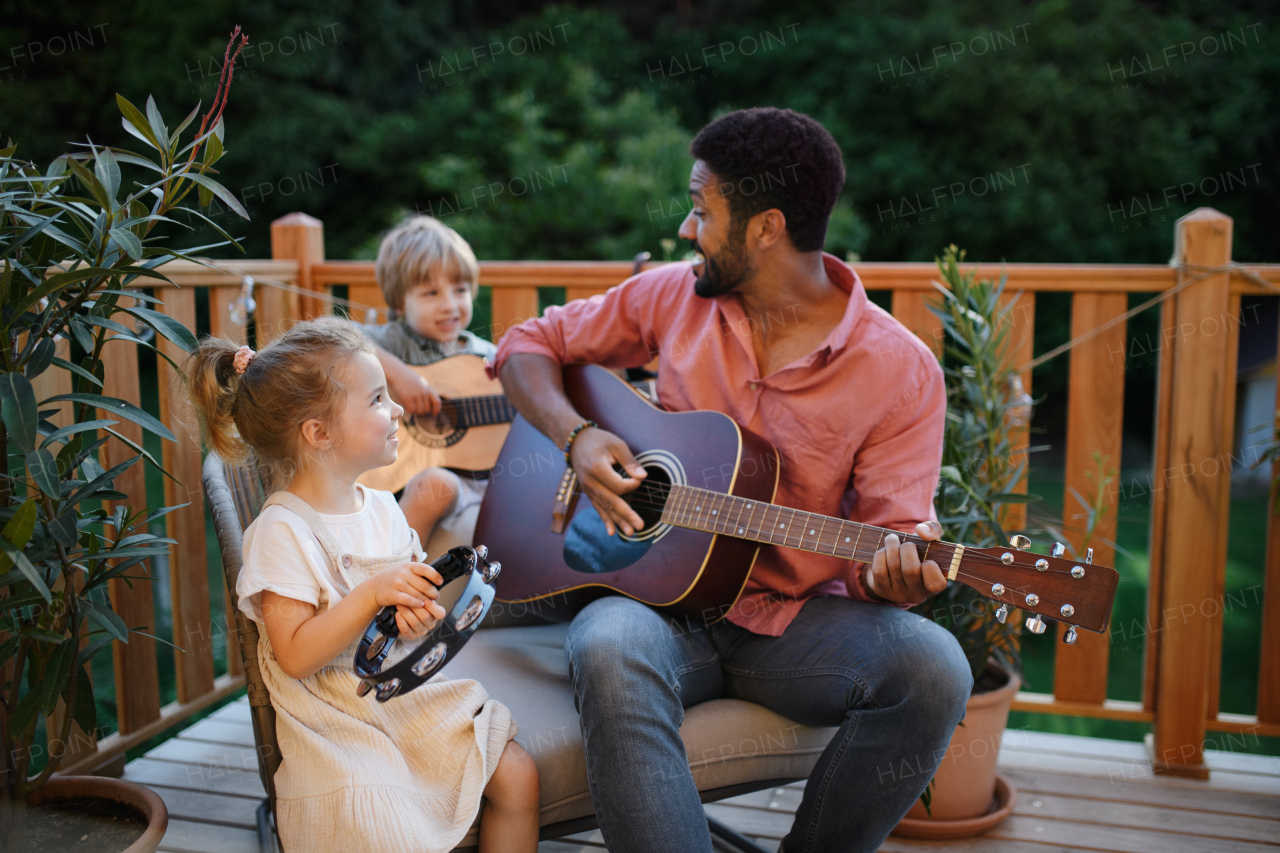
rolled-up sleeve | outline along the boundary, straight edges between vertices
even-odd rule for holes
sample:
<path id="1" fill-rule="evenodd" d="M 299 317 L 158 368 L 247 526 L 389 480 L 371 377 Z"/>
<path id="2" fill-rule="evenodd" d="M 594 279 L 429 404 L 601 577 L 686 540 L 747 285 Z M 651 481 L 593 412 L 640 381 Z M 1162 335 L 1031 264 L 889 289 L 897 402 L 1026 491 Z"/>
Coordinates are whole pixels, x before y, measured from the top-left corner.
<path id="1" fill-rule="evenodd" d="M 921 358 L 912 379 L 903 385 L 908 389 L 892 410 L 872 433 L 856 455 L 851 478 L 852 518 L 862 523 L 904 532 L 912 532 L 916 523 L 937 518 L 933 500 L 939 479 L 946 412 L 946 390 L 942 369 L 933 358 Z M 847 583 L 851 597 L 876 600 L 864 587 L 858 562 L 854 564 Z"/>
<path id="2" fill-rule="evenodd" d="M 496 379 L 509 356 L 518 352 L 540 353 L 562 364 L 590 363 L 612 368 L 634 367 L 645 364 L 658 354 L 659 314 L 662 287 L 651 276 L 630 279 L 600 295 L 573 301 L 563 306 L 549 306 L 542 317 L 528 320 L 510 329 L 502 338 L 496 354 L 488 367 L 488 374 Z"/>

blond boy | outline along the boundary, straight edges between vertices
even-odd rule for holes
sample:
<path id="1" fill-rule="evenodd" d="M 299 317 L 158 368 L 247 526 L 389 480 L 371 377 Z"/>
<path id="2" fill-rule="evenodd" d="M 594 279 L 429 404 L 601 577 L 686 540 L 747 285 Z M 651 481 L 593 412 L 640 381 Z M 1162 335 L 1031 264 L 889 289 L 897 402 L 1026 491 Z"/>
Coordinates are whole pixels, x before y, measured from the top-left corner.
<path id="1" fill-rule="evenodd" d="M 427 365 L 451 355 L 468 353 L 491 359 L 497 347 L 467 331 L 478 286 L 478 265 L 472 249 L 458 233 L 430 216 L 416 216 L 406 219 L 382 240 L 376 263 L 376 279 L 389 307 L 389 323 L 360 327 L 377 348 L 376 354 L 386 374 L 390 396 L 410 414 L 438 414 L 442 402 L 426 380 L 408 366 Z M 448 545 L 463 543 L 470 544 L 475 518 L 487 482 L 440 468 L 429 468 L 416 475 L 404 489 L 398 501 L 410 525 L 417 531 L 424 548 L 437 526 Z"/>

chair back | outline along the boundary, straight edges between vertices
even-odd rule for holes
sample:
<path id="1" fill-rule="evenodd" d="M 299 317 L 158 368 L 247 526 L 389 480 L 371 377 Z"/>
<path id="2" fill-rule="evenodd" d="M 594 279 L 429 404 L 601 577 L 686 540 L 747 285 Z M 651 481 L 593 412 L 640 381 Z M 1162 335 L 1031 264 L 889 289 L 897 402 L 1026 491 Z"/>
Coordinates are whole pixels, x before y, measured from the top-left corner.
<path id="1" fill-rule="evenodd" d="M 276 807 L 276 793 L 273 780 L 282 760 L 276 734 L 275 715 L 258 661 L 259 627 L 235 605 L 235 590 L 243 562 L 242 549 L 244 531 L 259 513 L 266 496 L 260 477 L 252 465 L 228 465 L 214 452 L 209 452 L 203 466 L 202 479 L 206 501 L 212 516 L 235 621 L 250 707 L 261 781 L 267 793 L 273 815 Z"/>

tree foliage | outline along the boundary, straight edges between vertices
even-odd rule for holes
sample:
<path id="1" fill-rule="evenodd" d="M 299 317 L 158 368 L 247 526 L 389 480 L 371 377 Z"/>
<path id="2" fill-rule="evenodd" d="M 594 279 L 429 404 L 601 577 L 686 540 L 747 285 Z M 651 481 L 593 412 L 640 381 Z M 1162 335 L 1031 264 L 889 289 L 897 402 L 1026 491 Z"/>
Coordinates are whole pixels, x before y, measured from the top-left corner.
<path id="1" fill-rule="evenodd" d="M 0 26 L 5 45 L 37 44 L 105 22 L 98 43 L 70 52 L 9 57 L 15 79 L 0 81 L 0 116 L 21 118 L 28 152 L 50 157 L 86 126 L 101 143 L 120 141 L 108 109 L 111 88 L 156 92 L 162 106 L 212 92 L 226 25 L 241 22 L 253 40 L 237 76 L 242 88 L 230 113 L 240 139 L 224 165 L 253 222 L 239 230 L 252 257 L 269 255 L 269 220 L 296 208 L 324 220 L 330 257 L 353 257 L 402 214 L 497 184 L 508 190 L 452 218 L 485 258 L 628 258 L 674 236 L 686 190 L 688 137 L 721 110 L 763 104 L 794 107 L 822 120 L 843 147 L 849 177 L 827 249 L 875 260 L 925 260 L 951 241 L 990 261 L 1163 262 L 1170 255 L 1173 220 L 1195 207 L 1210 204 L 1236 217 L 1236 256 L 1253 261 L 1277 255 L 1277 139 L 1280 45 L 1259 4 L 1191 2 L 1166 7 L 1133 0 L 869 3 L 699 3 L 681 20 L 665 2 L 611 3 L 592 9 L 518 1 L 433 3 L 241 0 L 182 5 L 143 0 L 123 15 L 106 4 L 78 6 L 73 21 L 61 7 L 22 0 Z M 517 197 L 511 182 L 541 172 L 542 188 Z"/>

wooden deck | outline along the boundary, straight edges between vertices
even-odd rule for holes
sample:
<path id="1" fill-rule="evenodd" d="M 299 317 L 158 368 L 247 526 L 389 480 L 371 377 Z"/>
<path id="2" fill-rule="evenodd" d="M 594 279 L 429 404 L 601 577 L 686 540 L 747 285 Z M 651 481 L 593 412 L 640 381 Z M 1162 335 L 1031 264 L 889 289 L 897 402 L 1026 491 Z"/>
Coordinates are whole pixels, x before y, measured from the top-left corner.
<path id="1" fill-rule="evenodd" d="M 1022 731 L 1007 732 L 999 760 L 1000 769 L 1020 791 L 1016 814 L 982 837 L 956 842 L 924 842 L 890 838 L 881 853 L 988 853 L 1053 853 L 1057 851 L 1090 851 L 1198 853 L 1276 853 L 1280 847 L 1280 760 L 1222 751 L 1205 752 L 1212 773 L 1209 782 L 1152 776 L 1143 746 L 1135 743 Z M 225 707 L 127 765 L 123 778 L 154 788 L 168 804 L 171 824 L 160 849 L 174 853 L 260 853 L 255 813 L 265 794 L 258 778 L 247 699 Z M 773 851 L 788 829 L 801 795 L 800 783 L 707 805 L 707 813 Z M 605 849 L 598 831 L 540 844 L 541 853 L 599 853 Z"/>

